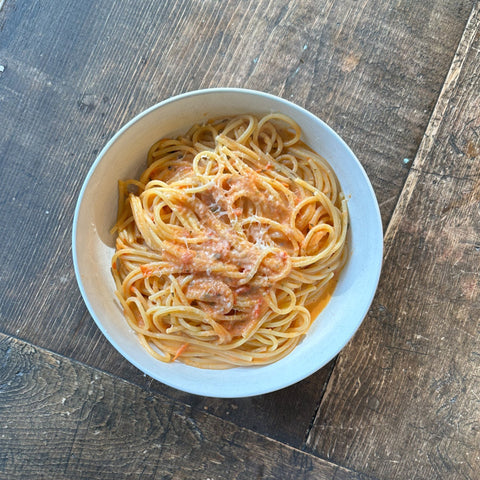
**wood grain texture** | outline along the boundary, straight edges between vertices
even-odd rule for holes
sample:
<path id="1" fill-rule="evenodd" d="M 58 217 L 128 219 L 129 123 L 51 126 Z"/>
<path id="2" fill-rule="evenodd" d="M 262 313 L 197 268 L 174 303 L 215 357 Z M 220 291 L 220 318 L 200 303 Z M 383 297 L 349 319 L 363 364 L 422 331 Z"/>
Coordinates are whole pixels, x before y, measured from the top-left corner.
<path id="1" fill-rule="evenodd" d="M 126 478 L 174 480 L 193 479 L 234 479 L 360 480 L 366 477 L 264 437 L 207 414 L 195 411 L 185 405 L 171 401 L 160 395 L 155 395 L 113 377 L 10 337 L 0 335 L 0 476 L 9 480 L 49 478 L 62 479 L 111 479 Z"/>
<path id="2" fill-rule="evenodd" d="M 371 474 L 381 479 L 480 479 L 480 108 L 480 4 L 473 11 L 423 142 L 412 168 L 386 236 L 386 254 L 381 284 L 369 316 L 352 342 L 340 355 L 307 443 L 307 447 L 331 460 Z"/>
<path id="3" fill-rule="evenodd" d="M 251 399 L 228 401 L 201 398 L 179 393 L 143 376 L 108 345 L 88 314 L 76 286 L 71 263 L 70 234 L 75 202 L 84 178 L 97 153 L 118 128 L 141 110 L 171 95 L 198 88 L 214 86 L 250 87 L 274 93 L 307 107 L 339 131 L 355 151 L 368 172 L 378 196 L 386 226 L 408 172 L 402 158 L 413 158 L 470 11 L 472 0 L 424 1 L 421 6 L 405 0 L 394 3 L 370 0 L 336 2 L 332 0 L 295 2 L 249 1 L 206 1 L 128 2 L 55 0 L 41 1 L 10 0 L 2 10 L 0 37 L 0 119 L 2 134 L 0 142 L 0 277 L 1 283 L 0 330 L 118 375 L 150 390 L 163 393 L 296 446 L 302 445 L 333 365 L 329 365 L 305 381 L 281 392 Z"/>

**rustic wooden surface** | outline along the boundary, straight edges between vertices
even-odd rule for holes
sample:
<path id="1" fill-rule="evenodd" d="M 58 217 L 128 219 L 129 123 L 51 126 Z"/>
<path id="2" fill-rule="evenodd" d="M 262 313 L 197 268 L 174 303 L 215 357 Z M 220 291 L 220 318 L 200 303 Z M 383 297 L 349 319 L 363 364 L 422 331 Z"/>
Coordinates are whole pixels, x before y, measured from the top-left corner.
<path id="1" fill-rule="evenodd" d="M 119 450 L 132 478 L 157 478 L 207 478 L 209 472 L 171 471 L 164 465 L 174 448 L 193 462 L 197 454 L 209 450 L 225 457 L 212 478 L 229 478 L 240 461 L 239 445 L 225 439 L 238 436 L 249 450 L 258 449 L 259 459 L 237 476 L 241 478 L 303 478 L 480 478 L 479 451 L 479 252 L 479 58 L 478 0 L 382 1 L 378 0 L 303 2 L 185 0 L 132 2 L 54 0 L 40 1 L 7 0 L 0 5 L 0 327 L 3 343 L 16 352 L 0 368 L 0 416 L 10 429 L 0 447 L 0 478 L 20 478 L 22 465 L 29 464 L 29 474 L 69 478 L 93 478 L 107 473 L 101 466 L 112 455 L 112 444 Z M 174 94 L 210 86 L 236 86 L 264 90 L 296 102 L 322 117 L 344 137 L 367 170 L 379 201 L 386 234 L 385 267 L 379 291 L 369 315 L 356 336 L 336 360 L 301 383 L 270 395 L 234 400 L 208 399 L 180 393 L 148 378 L 127 363 L 103 338 L 86 310 L 76 286 L 71 261 L 71 224 L 76 198 L 89 167 L 110 136 L 129 119 L 147 107 Z M 170 413 L 183 411 L 168 435 L 168 455 L 149 465 L 131 454 L 135 445 L 145 445 L 153 435 L 150 426 L 165 431 Z M 86 401 L 85 391 L 74 383 L 98 375 L 110 400 L 102 403 L 104 423 L 96 443 L 96 401 Z M 118 414 L 130 401 L 143 411 L 148 398 L 158 403 L 150 419 L 141 416 L 131 434 Z M 19 419 L 35 401 L 17 402 L 27 391 L 48 399 L 35 406 L 38 417 L 32 425 Z M 205 441 L 194 445 L 188 419 L 203 425 Z M 16 377 L 10 362 L 21 362 L 27 355 L 30 375 Z M 271 449 L 286 475 L 276 474 L 265 458 Z M 72 402 L 71 419 L 61 416 L 63 397 Z M 55 363 L 78 377 L 61 381 Z M 38 448 L 36 463 L 28 462 L 27 451 Z M 57 445 L 70 444 L 74 457 L 68 462 L 68 452 Z M 250 431 L 307 451 L 308 455 Z M 213 431 L 229 432 L 215 441 Z M 55 385 L 55 394 L 47 394 L 49 384 Z M 44 430 L 54 442 L 45 442 Z"/>
<path id="2" fill-rule="evenodd" d="M 166 480 L 181 480 L 191 478 L 265 479 L 320 480 L 360 480 L 360 475 L 356 473 L 202 412 L 197 412 L 184 404 L 173 402 L 159 394 L 154 396 L 138 387 L 21 341 L 0 334 L 0 390 L 2 401 L 0 412 L 0 471 L 3 479 L 38 479 L 40 470 L 43 478 L 101 478 L 105 480 L 123 478 L 156 478 Z"/>
<path id="3" fill-rule="evenodd" d="M 340 354 L 307 442 L 308 449 L 336 462 L 381 478 L 480 478 L 480 137 L 480 10 L 477 5 L 466 29 L 418 154 L 414 162 L 385 238 L 385 259 L 381 284 L 367 320 L 348 347 Z"/>

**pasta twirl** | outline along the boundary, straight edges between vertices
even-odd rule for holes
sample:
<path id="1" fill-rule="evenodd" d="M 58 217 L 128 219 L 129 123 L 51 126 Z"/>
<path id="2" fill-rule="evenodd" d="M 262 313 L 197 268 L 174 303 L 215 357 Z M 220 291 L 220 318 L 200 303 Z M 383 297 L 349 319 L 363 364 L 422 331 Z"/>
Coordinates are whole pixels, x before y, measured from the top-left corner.
<path id="1" fill-rule="evenodd" d="M 177 360 L 196 367 L 216 369 L 273 363 L 291 352 L 308 330 L 312 322 L 311 308 L 330 294 L 347 256 L 346 241 L 348 218 L 346 201 L 331 167 L 300 140 L 301 130 L 293 120 L 283 114 L 271 114 L 259 118 L 251 114 L 212 120 L 203 125 L 194 125 L 184 136 L 157 141 L 148 152 L 148 166 L 139 179 L 119 182 L 119 210 L 117 222 L 113 229 L 117 234 L 116 250 L 111 264 L 118 298 L 122 305 L 126 319 L 152 356 L 165 362 Z"/>

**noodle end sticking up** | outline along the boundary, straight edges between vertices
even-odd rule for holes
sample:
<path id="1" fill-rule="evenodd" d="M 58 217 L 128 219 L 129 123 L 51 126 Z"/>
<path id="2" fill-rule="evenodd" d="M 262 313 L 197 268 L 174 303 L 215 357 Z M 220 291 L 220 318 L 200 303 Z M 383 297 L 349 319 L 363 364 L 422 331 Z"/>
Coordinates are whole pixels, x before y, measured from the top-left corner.
<path id="1" fill-rule="evenodd" d="M 147 168 L 138 180 L 121 181 L 118 220 L 112 231 L 117 234 L 116 249 L 112 262 L 112 272 L 117 288 L 116 295 L 122 305 L 126 320 L 153 357 L 164 362 L 178 361 L 201 368 L 221 369 L 239 366 L 264 365 L 277 361 L 292 351 L 307 332 L 313 321 L 312 314 L 327 304 L 346 259 L 347 205 L 336 178 L 328 163 L 300 140 L 301 130 L 294 121 L 282 114 L 271 114 L 261 117 L 246 115 L 211 120 L 203 125 L 195 125 L 184 135 L 175 139 L 161 139 L 150 148 Z"/>

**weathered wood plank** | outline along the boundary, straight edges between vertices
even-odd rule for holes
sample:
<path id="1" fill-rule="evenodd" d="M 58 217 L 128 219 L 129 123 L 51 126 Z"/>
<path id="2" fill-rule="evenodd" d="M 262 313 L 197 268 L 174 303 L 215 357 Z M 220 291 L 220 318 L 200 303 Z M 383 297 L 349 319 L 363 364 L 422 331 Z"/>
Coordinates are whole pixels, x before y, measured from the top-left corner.
<path id="1" fill-rule="evenodd" d="M 309 449 L 331 460 L 385 479 L 480 479 L 480 106 L 480 4 L 476 5 L 466 29 L 423 142 L 409 175 L 403 194 L 386 235 L 386 255 L 381 285 L 368 318 L 352 342 L 340 355 L 307 443 Z"/>
<path id="2" fill-rule="evenodd" d="M 0 329 L 113 373 L 154 391 L 159 391 L 296 446 L 301 445 L 331 370 L 330 366 L 288 390 L 252 399 L 229 401 L 198 398 L 176 392 L 146 378 L 126 362 L 108 345 L 90 318 L 76 288 L 70 257 L 70 230 L 75 200 L 85 175 L 99 150 L 119 126 L 144 108 L 175 93 L 208 86 L 239 86 L 266 90 L 302 104 L 332 124 L 351 145 L 369 172 L 380 201 L 384 222 L 388 221 L 408 171 L 402 160 L 415 152 L 471 8 L 472 0 L 424 1 L 421 6 L 405 0 L 392 4 L 377 0 L 336 2 L 332 0 L 295 2 L 251 1 L 208 1 L 127 2 L 55 0 L 37 1 L 12 0 L 5 5 L 0 34 L 0 64 L 6 68 L 0 74 L 0 122 L 2 133 L 0 144 L 0 273 L 2 284 Z"/>
<path id="3" fill-rule="evenodd" d="M 162 56 L 155 42 L 180 35 L 185 22 L 198 29 L 195 15 L 206 20 L 208 29 L 218 22 L 218 15 L 234 14 L 235 2 L 225 6 L 226 11 L 217 11 L 206 3 L 210 13 L 204 11 L 200 1 L 186 19 L 187 2 L 175 9 L 171 6 L 123 7 L 125 11 L 108 3 L 86 2 L 80 6 L 62 2 L 58 7 L 58 20 L 49 37 L 49 13 L 36 3 L 16 10 L 6 24 L 0 57 L 5 65 L 0 91 L 2 123 L 5 141 L 0 146 L 0 167 L 5 186 L 0 195 L 0 199 L 6 207 L 0 222 L 0 236 L 9 247 L 0 252 L 2 278 L 6 281 L 1 307 L 0 322 L 7 331 L 115 373 L 155 391 L 159 391 L 265 433 L 275 432 L 275 438 L 300 445 L 331 368 L 326 368 L 298 387 L 256 399 L 232 401 L 213 400 L 179 393 L 147 378 L 126 362 L 108 345 L 90 318 L 78 293 L 70 260 L 70 227 L 76 194 L 90 165 L 103 144 L 128 117 L 160 99 L 158 85 L 166 82 L 165 75 L 180 78 L 181 73 L 162 72 Z M 173 69 L 184 67 L 195 51 L 193 42 L 170 54 L 175 61 Z M 44 59 L 36 57 L 38 38 L 53 48 Z M 155 19 L 158 27 L 150 31 L 151 23 L 129 24 L 129 18 Z M 117 43 L 131 41 L 136 52 L 119 47 Z M 36 38 L 22 36 L 22 32 L 34 29 Z M 166 90 L 165 97 L 177 87 L 174 81 Z M 119 23 L 130 31 L 129 35 L 118 31 Z M 22 307 L 19 300 L 27 295 L 30 299 Z M 7 238 L 17 235 L 17 241 L 12 244 Z M 21 295 L 16 286 L 17 282 L 22 284 Z M 58 38 L 64 38 L 65 44 L 57 44 Z M 138 102 L 135 108 L 129 105 L 132 100 Z M 189 88 L 201 86 L 193 82 Z M 117 40 L 104 41 L 109 36 Z"/>
<path id="4" fill-rule="evenodd" d="M 161 395 L 155 395 L 113 377 L 10 337 L 0 335 L 0 477 L 11 479 L 49 478 L 62 479 L 93 479 L 142 478 L 179 480 L 184 479 L 278 479 L 359 480 L 365 477 L 217 418 L 172 401 Z"/>

